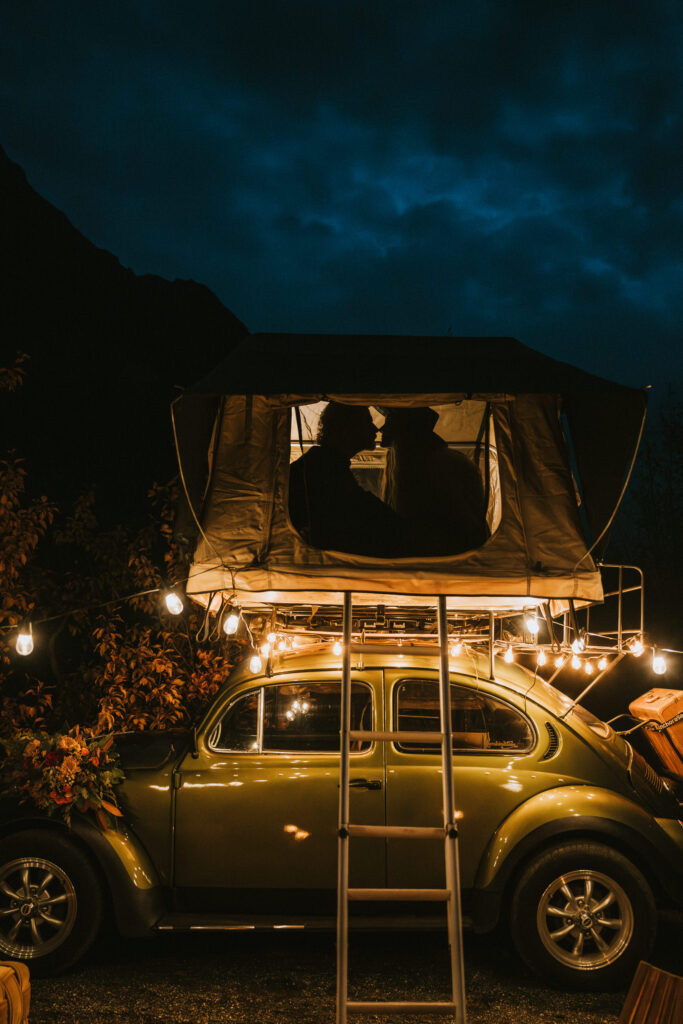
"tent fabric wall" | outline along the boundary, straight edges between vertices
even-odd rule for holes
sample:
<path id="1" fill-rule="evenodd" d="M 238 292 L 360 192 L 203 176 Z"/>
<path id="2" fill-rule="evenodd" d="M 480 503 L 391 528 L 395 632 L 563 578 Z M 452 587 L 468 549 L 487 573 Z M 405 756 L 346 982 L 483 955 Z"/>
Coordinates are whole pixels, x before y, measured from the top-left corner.
<path id="1" fill-rule="evenodd" d="M 602 597 L 601 577 L 590 554 L 613 514 L 634 455 L 645 412 L 645 393 L 597 377 L 505 338 L 413 338 L 384 336 L 252 335 L 177 403 L 179 460 L 193 486 L 187 490 L 200 530 L 187 593 L 204 602 L 212 591 L 231 591 L 244 603 L 298 600 L 302 603 L 338 603 L 344 590 L 390 598 L 396 604 L 424 602 L 424 596 L 446 593 L 451 607 L 519 607 L 543 600 L 599 601 Z M 311 548 L 298 536 L 287 517 L 292 407 L 331 400 L 366 406 L 441 406 L 468 399 L 491 402 L 502 503 L 500 526 L 480 549 L 447 558 L 379 559 Z M 569 464 L 569 441 L 573 448 L 584 515 L 582 523 Z M 207 438 L 212 437 L 212 458 L 207 479 Z M 570 438 L 563 433 L 561 413 L 569 426 Z"/>
<path id="2" fill-rule="evenodd" d="M 586 554 L 571 478 L 563 452 L 556 395 L 521 395 L 504 400 L 499 397 L 492 405 L 504 512 L 498 529 L 480 549 L 449 557 L 384 559 L 311 548 L 299 537 L 288 519 L 288 499 L 291 404 L 321 401 L 321 395 L 277 396 L 228 396 L 224 400 L 210 489 L 206 501 L 202 536 L 196 552 L 187 592 L 197 596 L 216 590 L 232 590 L 242 600 L 292 600 L 292 592 L 313 594 L 315 602 L 324 603 L 345 589 L 390 595 L 412 595 L 414 602 L 436 593 L 467 595 L 470 607 L 497 597 L 523 605 L 533 599 L 601 600 L 600 576 L 589 557 L 577 573 L 572 569 Z M 334 400 L 366 405 L 413 405 L 444 404 L 461 399 L 462 395 L 355 395 L 326 396 Z"/>

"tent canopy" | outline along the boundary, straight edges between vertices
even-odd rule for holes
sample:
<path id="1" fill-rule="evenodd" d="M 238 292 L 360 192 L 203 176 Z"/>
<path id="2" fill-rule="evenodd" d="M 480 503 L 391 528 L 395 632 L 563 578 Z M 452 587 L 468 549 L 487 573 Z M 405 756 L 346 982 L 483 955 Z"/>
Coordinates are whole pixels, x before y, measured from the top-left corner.
<path id="1" fill-rule="evenodd" d="M 617 504 L 643 428 L 645 393 L 597 377 L 530 349 L 514 339 L 433 337 L 260 334 L 249 335 L 228 357 L 175 403 L 174 415 L 180 463 L 190 502 L 202 527 L 188 591 L 197 593 L 225 588 L 280 599 L 286 591 L 317 595 L 349 589 L 400 594 L 410 585 L 421 595 L 440 592 L 489 597 L 601 599 L 599 576 L 588 550 L 602 535 Z M 501 529 L 477 552 L 436 561 L 386 560 L 318 551 L 305 546 L 288 521 L 287 500 L 291 407 L 329 400 L 366 405 L 445 405 L 465 400 L 490 403 L 505 500 Z M 576 504 L 572 472 L 582 497 L 583 521 Z"/>

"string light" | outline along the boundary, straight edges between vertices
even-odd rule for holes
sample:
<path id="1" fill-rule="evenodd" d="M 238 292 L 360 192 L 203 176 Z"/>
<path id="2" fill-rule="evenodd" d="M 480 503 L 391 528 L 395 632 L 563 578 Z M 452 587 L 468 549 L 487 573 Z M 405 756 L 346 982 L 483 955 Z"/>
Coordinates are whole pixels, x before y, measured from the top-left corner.
<path id="1" fill-rule="evenodd" d="M 593 672 L 593 665 L 591 661 L 587 660 L 584 664 L 584 670 L 587 675 L 591 675 Z"/>
<path id="2" fill-rule="evenodd" d="M 608 662 L 606 656 L 603 655 L 598 661 L 597 666 L 600 671 L 604 671 L 607 667 Z"/>
<path id="3" fill-rule="evenodd" d="M 277 650 L 280 652 L 284 652 L 287 648 L 287 644 L 285 639 L 281 638 L 278 643 L 277 646 Z"/>
<path id="4" fill-rule="evenodd" d="M 266 642 L 260 646 L 260 650 L 262 655 L 267 658 L 270 654 L 271 650 L 271 643 Z"/>
<path id="5" fill-rule="evenodd" d="M 267 640 L 270 644 L 274 644 L 277 639 L 277 635 L 275 633 L 271 632 L 267 635 Z"/>
<path id="6" fill-rule="evenodd" d="M 334 655 L 338 656 L 342 654 L 342 646 L 341 641 L 337 640 L 333 643 L 332 650 Z"/>
<path id="7" fill-rule="evenodd" d="M 462 640 L 455 640 L 450 649 L 450 653 L 451 657 L 456 657 L 460 655 L 462 651 Z"/>
<path id="8" fill-rule="evenodd" d="M 28 656 L 33 652 L 34 646 L 31 622 L 26 622 L 20 628 L 17 636 L 16 645 L 17 654 L 24 656 Z"/>
<path id="9" fill-rule="evenodd" d="M 556 668 L 561 668 L 565 664 L 566 660 L 565 655 L 559 654 L 555 659 L 554 663 Z"/>
<path id="10" fill-rule="evenodd" d="M 575 652 L 571 660 L 571 664 L 572 668 L 576 669 L 580 669 L 581 665 L 581 660 Z"/>
<path id="11" fill-rule="evenodd" d="M 540 667 L 545 666 L 547 659 L 545 651 L 542 649 L 538 651 L 537 660 L 537 665 Z"/>
<path id="12" fill-rule="evenodd" d="M 166 593 L 164 599 L 167 610 L 173 615 L 180 615 L 184 609 L 184 605 L 182 600 L 178 594 L 172 590 Z"/>
<path id="13" fill-rule="evenodd" d="M 574 654 L 578 654 L 582 652 L 585 648 L 585 638 L 582 636 L 578 636 L 571 642 L 571 647 Z"/>
<path id="14" fill-rule="evenodd" d="M 628 645 L 630 652 L 636 657 L 640 657 L 644 652 L 644 645 L 641 637 L 632 638 Z"/>
<path id="15" fill-rule="evenodd" d="M 652 669 L 657 675 L 662 675 L 666 673 L 667 667 L 666 659 L 661 654 L 657 654 L 656 649 L 653 650 Z"/>
<path id="16" fill-rule="evenodd" d="M 509 664 L 514 661 L 514 654 L 511 643 L 507 648 L 503 657 L 505 662 Z"/>
<path id="17" fill-rule="evenodd" d="M 262 660 L 258 653 L 254 653 L 251 657 L 249 663 L 249 667 L 251 672 L 255 674 L 261 672 L 263 665 Z"/>
<path id="18" fill-rule="evenodd" d="M 535 611 L 530 612 L 525 613 L 525 625 L 528 632 L 533 635 L 539 634 L 539 622 Z"/>
<path id="19" fill-rule="evenodd" d="M 224 619 L 223 628 L 224 632 L 229 636 L 236 634 L 239 626 L 240 616 L 233 611 Z"/>

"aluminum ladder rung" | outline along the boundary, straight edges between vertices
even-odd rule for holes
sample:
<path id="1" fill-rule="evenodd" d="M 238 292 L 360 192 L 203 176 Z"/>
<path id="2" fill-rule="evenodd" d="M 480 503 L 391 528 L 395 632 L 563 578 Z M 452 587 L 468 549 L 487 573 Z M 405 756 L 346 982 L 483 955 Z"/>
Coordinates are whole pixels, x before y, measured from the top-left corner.
<path id="1" fill-rule="evenodd" d="M 372 825 L 349 824 L 347 828 L 349 837 L 376 837 L 422 839 L 443 839 L 446 834 L 444 827 L 400 826 Z"/>
<path id="2" fill-rule="evenodd" d="M 434 1002 L 403 1002 L 381 1001 L 347 1001 L 346 1006 L 348 1013 L 365 1014 L 386 1013 L 409 1014 L 453 1014 L 458 1006 L 453 1002 L 438 1001 Z"/>
<path id="3" fill-rule="evenodd" d="M 377 901 L 447 901 L 451 898 L 450 890 L 445 888 L 348 888 L 348 900 Z"/>
<path id="4" fill-rule="evenodd" d="M 349 734 L 351 741 L 369 741 L 374 740 L 383 741 L 406 742 L 417 742 L 434 744 L 440 742 L 443 737 L 443 733 L 430 731 L 403 731 L 363 730 L 351 730 Z"/>

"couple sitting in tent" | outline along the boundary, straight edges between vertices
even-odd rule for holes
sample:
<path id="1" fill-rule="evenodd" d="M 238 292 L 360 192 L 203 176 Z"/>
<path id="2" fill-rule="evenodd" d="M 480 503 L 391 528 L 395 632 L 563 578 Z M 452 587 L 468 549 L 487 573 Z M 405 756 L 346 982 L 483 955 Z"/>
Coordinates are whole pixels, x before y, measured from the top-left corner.
<path id="1" fill-rule="evenodd" d="M 291 465 L 289 507 L 291 522 L 303 538 L 314 547 L 385 558 L 453 555 L 482 545 L 488 536 L 483 488 L 478 471 L 465 455 L 453 451 L 433 430 L 439 415 L 429 408 L 387 408 L 381 443 L 389 448 L 385 481 L 385 502 L 361 487 L 352 473 L 350 461 L 358 452 L 374 448 L 377 431 L 368 407 L 341 405 L 330 401 L 320 417 L 317 444 Z"/>

